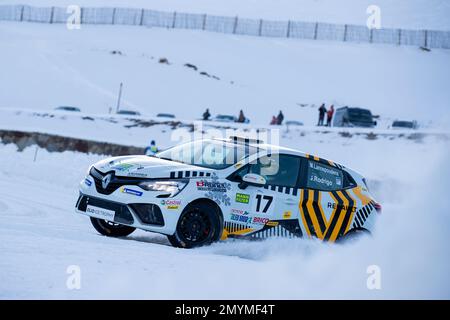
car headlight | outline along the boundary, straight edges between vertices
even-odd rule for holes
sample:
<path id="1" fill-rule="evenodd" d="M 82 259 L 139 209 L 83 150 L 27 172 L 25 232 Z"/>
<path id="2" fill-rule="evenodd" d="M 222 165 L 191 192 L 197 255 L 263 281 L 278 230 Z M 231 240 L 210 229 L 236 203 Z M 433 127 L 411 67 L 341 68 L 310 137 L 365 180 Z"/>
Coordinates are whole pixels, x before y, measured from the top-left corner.
<path id="1" fill-rule="evenodd" d="M 170 198 L 175 196 L 183 190 L 188 183 L 189 182 L 185 180 L 182 180 L 178 181 L 149 181 L 141 182 L 138 186 L 147 191 L 153 191 L 166 192 L 170 194 Z"/>

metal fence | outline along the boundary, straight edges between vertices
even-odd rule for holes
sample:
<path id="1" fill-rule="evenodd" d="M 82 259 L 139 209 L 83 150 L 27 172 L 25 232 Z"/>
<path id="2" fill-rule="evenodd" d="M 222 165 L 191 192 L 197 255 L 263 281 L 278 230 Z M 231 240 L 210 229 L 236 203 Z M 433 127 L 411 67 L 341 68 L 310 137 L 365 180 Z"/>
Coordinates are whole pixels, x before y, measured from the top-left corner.
<path id="1" fill-rule="evenodd" d="M 437 48 L 450 49 L 450 31 L 413 30 L 382 28 L 384 29 L 369 29 L 365 26 L 361 26 L 348 24 L 344 25 L 337 24 L 294 21 L 279 21 L 219 16 L 200 14 L 173 12 L 164 12 L 145 9 L 123 8 L 97 8 L 81 8 L 81 24 L 137 25 L 151 27 L 176 28 L 202 30 L 223 33 L 267 37 L 276 37 L 319 40 L 327 40 L 364 43 L 380 43 L 387 44 L 421 46 L 429 48 Z M 22 5 L 2 5 L 0 9 L 0 20 L 48 23 L 66 23 L 71 13 L 68 13 L 66 8 L 56 7 L 37 7 Z"/>

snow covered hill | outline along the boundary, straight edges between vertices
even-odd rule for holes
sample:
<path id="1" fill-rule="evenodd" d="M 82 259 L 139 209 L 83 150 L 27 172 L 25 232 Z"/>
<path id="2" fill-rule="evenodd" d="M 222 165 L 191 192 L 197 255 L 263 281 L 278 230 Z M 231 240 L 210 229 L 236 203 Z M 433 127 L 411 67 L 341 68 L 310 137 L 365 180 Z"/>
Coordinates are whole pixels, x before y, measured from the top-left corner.
<path id="1" fill-rule="evenodd" d="M 124 83 L 122 106 L 152 116 L 160 112 L 170 112 L 182 119 L 198 119 L 207 107 L 213 114 L 224 113 L 235 115 L 242 109 L 254 125 L 268 124 L 272 116 L 283 110 L 287 120 L 300 120 L 309 125 L 316 124 L 317 108 L 321 103 L 367 107 L 374 113 L 391 120 L 397 118 L 415 119 L 427 124 L 433 120 L 433 126 L 443 126 L 449 123 L 448 104 L 450 97 L 447 85 L 450 81 L 450 52 L 446 50 L 434 50 L 426 52 L 414 47 L 396 47 L 384 45 L 372 45 L 248 37 L 184 30 L 172 30 L 109 26 L 82 26 L 81 30 L 68 31 L 64 25 L 50 25 L 1 22 L 0 42 L 2 46 L 0 61 L 12 62 L 3 64 L 0 79 L 1 94 L 0 107 L 51 109 L 59 105 L 74 105 L 89 113 L 106 113 L 115 106 L 120 82 Z"/>

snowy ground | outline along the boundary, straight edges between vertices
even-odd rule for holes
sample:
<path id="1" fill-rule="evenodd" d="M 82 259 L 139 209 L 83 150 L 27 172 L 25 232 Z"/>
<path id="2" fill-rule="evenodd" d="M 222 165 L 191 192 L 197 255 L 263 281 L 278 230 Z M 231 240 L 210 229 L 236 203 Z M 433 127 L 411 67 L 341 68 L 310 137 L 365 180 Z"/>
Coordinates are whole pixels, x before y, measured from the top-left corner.
<path id="1" fill-rule="evenodd" d="M 306 21 L 365 25 L 368 16 L 366 10 L 369 5 L 376 5 L 381 8 L 382 27 L 396 27 L 416 29 L 427 29 L 450 30 L 450 22 L 448 18 L 450 14 L 450 3 L 446 0 L 355 0 L 219 0 L 123 0 L 50 0 L 0 0 L 0 4 L 27 4 L 37 6 L 66 6 L 75 4 L 88 7 L 97 6 L 133 7 L 167 11 L 202 13 L 221 15 L 284 20 L 291 19 Z"/>
<path id="2" fill-rule="evenodd" d="M 352 138 L 345 143 L 341 140 L 319 144 L 310 143 L 320 154 L 339 157 L 344 163 L 364 173 L 373 183 L 378 200 L 383 204 L 383 211 L 374 238 L 347 245 L 325 245 L 314 241 L 277 239 L 261 242 L 229 241 L 194 250 L 177 249 L 170 247 L 164 236 L 139 231 L 124 239 L 110 239 L 97 234 L 86 217 L 75 214 L 73 209 L 77 194 L 77 185 L 89 165 L 102 157 L 69 152 L 51 154 L 41 149 L 33 163 L 34 147 L 18 153 L 13 145 L 0 145 L 0 298 L 143 298 L 164 299 L 228 298 L 247 299 L 270 298 L 280 299 L 309 298 L 450 298 L 449 275 L 450 260 L 447 247 L 449 241 L 450 217 L 445 199 L 449 186 L 449 170 L 446 164 L 450 159 L 448 142 L 431 140 L 421 143 L 392 140 L 365 141 Z M 382 290 L 367 290 L 367 268 L 370 264 L 381 267 Z M 66 270 L 71 264 L 81 267 L 81 290 L 68 290 Z"/>
<path id="3" fill-rule="evenodd" d="M 286 120 L 301 120 L 307 125 L 314 125 L 317 120 L 317 108 L 321 103 L 365 107 L 386 118 L 415 119 L 422 123 L 434 122 L 436 127 L 450 124 L 449 108 L 450 94 L 447 85 L 450 81 L 450 50 L 434 50 L 426 52 L 415 47 L 306 41 L 237 36 L 198 31 L 155 29 L 127 26 L 82 26 L 81 30 L 68 31 L 63 25 L 0 22 L 0 61 L 12 62 L 2 64 L 0 79 L 1 94 L 0 107 L 50 110 L 60 105 L 72 105 L 80 107 L 84 112 L 107 114 L 110 108 L 116 108 L 119 83 L 124 82 L 122 106 L 152 117 L 161 112 L 171 112 L 181 119 L 197 119 L 208 107 L 213 115 L 221 113 L 237 115 L 241 108 L 254 125 L 265 125 L 282 109 Z M 195 65 L 198 71 L 185 67 L 186 62 Z M 170 65 L 158 63 L 160 58 L 167 58 Z M 200 75 L 202 71 L 220 79 Z"/>

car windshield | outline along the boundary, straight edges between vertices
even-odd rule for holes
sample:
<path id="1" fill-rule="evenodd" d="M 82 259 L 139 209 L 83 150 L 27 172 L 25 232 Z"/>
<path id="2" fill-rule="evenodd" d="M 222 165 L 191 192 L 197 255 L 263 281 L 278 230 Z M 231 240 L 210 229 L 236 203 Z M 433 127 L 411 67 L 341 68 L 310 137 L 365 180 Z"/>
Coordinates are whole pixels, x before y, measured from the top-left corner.
<path id="1" fill-rule="evenodd" d="M 394 121 L 393 126 L 394 127 L 411 128 L 413 128 L 413 123 L 408 121 Z"/>
<path id="2" fill-rule="evenodd" d="M 219 170 L 224 169 L 257 152 L 258 148 L 252 146 L 241 144 L 236 144 L 228 142 L 216 140 L 199 140 L 180 145 L 161 152 L 155 155 L 159 158 L 207 168 Z"/>

